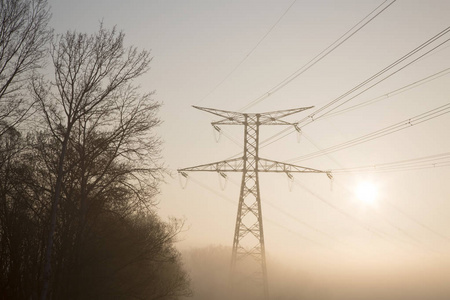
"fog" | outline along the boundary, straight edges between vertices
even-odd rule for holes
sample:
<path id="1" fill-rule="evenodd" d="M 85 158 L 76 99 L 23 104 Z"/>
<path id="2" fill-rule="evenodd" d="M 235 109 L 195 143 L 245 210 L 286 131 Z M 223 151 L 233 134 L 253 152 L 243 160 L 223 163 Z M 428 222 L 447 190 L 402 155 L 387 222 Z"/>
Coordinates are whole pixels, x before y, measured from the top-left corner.
<path id="1" fill-rule="evenodd" d="M 450 299 L 450 262 L 427 258 L 386 263 L 355 261 L 351 262 L 341 261 L 332 261 L 332 257 L 311 259 L 289 264 L 289 260 L 272 257 L 269 252 L 267 260 L 270 299 L 276 300 L 280 299 L 343 300 L 415 300 L 430 299 L 439 300 Z M 185 266 L 190 273 L 194 295 L 192 299 L 197 300 L 215 300 L 230 299 L 230 291 L 228 287 L 231 248 L 218 245 L 213 245 L 203 248 L 194 248 L 184 251 Z M 234 299 L 248 299 L 245 297 L 233 297 Z"/>

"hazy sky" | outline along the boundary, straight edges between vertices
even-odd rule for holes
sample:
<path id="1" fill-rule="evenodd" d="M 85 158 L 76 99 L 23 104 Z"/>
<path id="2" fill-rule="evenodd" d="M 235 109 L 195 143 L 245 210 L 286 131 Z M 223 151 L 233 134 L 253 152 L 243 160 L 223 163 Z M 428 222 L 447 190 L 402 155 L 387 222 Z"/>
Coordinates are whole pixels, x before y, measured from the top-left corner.
<path id="1" fill-rule="evenodd" d="M 384 1 L 349 1 L 313 0 L 297 1 L 259 45 L 255 46 L 292 4 L 293 0 L 239 1 L 172 1 L 52 0 L 51 4 L 53 13 L 52 24 L 57 32 L 72 30 L 94 32 L 102 19 L 107 28 L 115 24 L 126 33 L 126 43 L 152 50 L 152 70 L 139 81 L 144 91 L 156 90 L 155 99 L 164 103 L 160 116 L 164 122 L 158 132 L 164 140 L 163 157 L 173 175 L 162 188 L 159 207 L 161 215 L 185 218 L 187 226 L 179 246 L 185 248 L 217 244 L 232 245 L 239 190 L 240 174 L 231 174 L 225 190 L 221 189 L 218 174 L 193 172 L 185 190 L 180 187 L 176 169 L 222 160 L 239 153 L 243 138 L 243 127 L 224 127 L 225 132 L 233 141 L 224 136 L 216 144 L 210 122 L 217 119 L 213 116 L 190 107 L 196 105 L 236 111 L 269 91 L 320 53 Z M 281 261 L 289 259 L 306 268 L 332 261 L 353 262 L 355 267 L 412 264 L 425 264 L 430 261 L 450 261 L 450 166 L 407 171 L 347 173 L 334 173 L 333 190 L 325 174 L 299 174 L 291 191 L 285 174 L 264 174 L 260 176 L 266 247 L 268 255 Z M 318 169 L 331 170 L 395 162 L 450 152 L 450 113 L 365 143 L 312 159 L 299 161 L 292 159 L 352 140 L 429 111 L 450 102 L 450 73 L 358 109 L 335 116 L 315 121 L 303 128 L 304 135 L 298 144 L 295 133 L 261 149 L 260 155 L 271 159 L 290 162 Z M 260 112 L 310 106 L 321 107 L 342 95 L 448 27 L 450 18 L 450 0 L 399 0 L 330 54 L 280 90 L 247 111 Z M 450 67 L 450 42 L 341 106 L 345 108 L 385 95 Z M 375 186 L 377 195 L 370 206 L 354 196 L 362 181 Z M 261 141 L 285 128 L 273 126 L 261 128 Z M 403 63 L 400 67 L 449 38 L 449 32 L 437 41 Z M 310 113 L 306 111 L 296 116 L 287 117 L 288 121 L 298 121 Z M 227 78 L 227 75 L 251 52 L 250 56 Z"/>

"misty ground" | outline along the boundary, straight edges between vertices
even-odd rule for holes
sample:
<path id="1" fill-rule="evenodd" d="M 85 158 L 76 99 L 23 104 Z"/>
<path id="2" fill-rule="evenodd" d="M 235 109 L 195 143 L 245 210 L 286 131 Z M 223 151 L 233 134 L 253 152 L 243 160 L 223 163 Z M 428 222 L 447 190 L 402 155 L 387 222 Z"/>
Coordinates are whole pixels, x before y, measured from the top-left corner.
<path id="1" fill-rule="evenodd" d="M 286 263 L 269 256 L 267 260 L 270 292 L 270 299 L 277 300 L 291 299 L 320 300 L 421 300 L 429 299 L 436 300 L 450 300 L 450 264 L 426 260 L 407 264 L 392 264 L 388 265 L 357 263 L 352 264 L 340 262 L 328 263 L 318 260 L 315 267 L 314 261 L 305 261 L 303 266 Z M 190 273 L 194 292 L 193 300 L 220 300 L 229 299 L 228 282 L 231 248 L 223 246 L 208 246 L 210 247 L 191 249 L 184 251 L 185 266 Z"/>

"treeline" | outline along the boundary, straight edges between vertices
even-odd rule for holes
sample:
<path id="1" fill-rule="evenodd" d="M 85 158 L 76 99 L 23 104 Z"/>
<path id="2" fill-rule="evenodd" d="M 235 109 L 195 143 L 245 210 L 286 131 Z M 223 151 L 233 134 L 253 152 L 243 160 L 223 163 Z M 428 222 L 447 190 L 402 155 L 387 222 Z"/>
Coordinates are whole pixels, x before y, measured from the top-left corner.
<path id="1" fill-rule="evenodd" d="M 160 141 L 153 131 L 161 122 L 157 115 L 160 104 L 152 99 L 152 93 L 142 93 L 132 82 L 148 71 L 151 58 L 147 51 L 124 46 L 124 33 L 102 27 L 92 35 L 74 32 L 54 36 L 49 26 L 50 12 L 46 0 L 1 0 L 0 22 L 0 299 L 176 299 L 190 294 L 188 277 L 182 267 L 180 254 L 174 247 L 175 239 L 183 224 L 179 220 L 161 221 L 155 212 L 156 194 L 164 173 L 160 158 Z M 54 76 L 44 76 L 44 69 Z"/>

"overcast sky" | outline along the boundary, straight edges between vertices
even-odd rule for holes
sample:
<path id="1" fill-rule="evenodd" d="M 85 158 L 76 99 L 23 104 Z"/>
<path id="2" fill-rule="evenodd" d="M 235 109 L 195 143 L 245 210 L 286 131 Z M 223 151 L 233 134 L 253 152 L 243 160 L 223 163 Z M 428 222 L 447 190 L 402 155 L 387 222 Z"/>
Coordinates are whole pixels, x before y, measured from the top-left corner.
<path id="1" fill-rule="evenodd" d="M 94 32 L 101 20 L 107 28 L 115 25 L 126 33 L 126 44 L 152 50 L 152 69 L 139 81 L 143 91 L 156 90 L 155 99 L 164 103 L 160 115 L 164 123 L 157 132 L 164 141 L 163 158 L 173 175 L 161 189 L 159 211 L 163 218 L 170 216 L 185 218 L 187 231 L 182 234 L 181 248 L 199 247 L 214 244 L 231 246 L 233 236 L 239 192 L 240 174 L 231 174 L 224 190 L 216 173 L 192 173 L 185 189 L 181 189 L 176 169 L 222 160 L 240 153 L 243 140 L 243 128 L 239 126 L 222 127 L 225 133 L 217 144 L 210 122 L 218 118 L 190 107 L 194 105 L 237 111 L 270 91 L 326 49 L 383 2 L 379 0 L 351 1 L 312 0 L 295 1 L 290 0 L 240 1 L 186 1 L 52 0 L 51 4 L 53 13 L 52 24 L 57 33 L 72 30 Z M 450 261 L 450 166 L 429 168 L 436 160 L 418 166 L 416 159 L 411 167 L 427 167 L 416 170 L 400 171 L 397 164 L 388 172 L 335 173 L 332 191 L 326 174 L 298 174 L 291 190 L 285 174 L 264 174 L 260 176 L 267 255 L 277 259 L 294 261 L 304 267 L 336 261 L 354 262 L 356 266 L 398 265 Z M 450 114 L 442 114 L 419 124 L 413 117 L 450 103 L 450 75 L 445 70 L 450 67 L 450 41 L 342 105 L 341 110 L 376 98 L 372 104 L 334 116 L 318 119 L 302 128 L 304 134 L 299 141 L 295 133 L 260 149 L 260 156 L 323 170 L 335 170 L 397 162 L 450 152 Z M 293 123 L 336 99 L 447 28 L 450 20 L 450 0 L 409 0 L 396 2 L 325 57 L 299 76 L 246 111 L 261 112 L 311 106 L 316 108 L 285 118 Z M 408 119 L 414 120 L 408 128 L 325 155 L 306 160 L 298 160 L 302 156 L 352 140 Z M 362 181 L 375 187 L 377 196 L 370 205 L 354 195 Z M 384 78 L 450 38 L 450 33 L 446 34 L 378 79 Z M 283 130 L 283 126 L 261 127 L 261 141 Z M 352 94 L 357 94 L 368 88 L 370 84 Z M 426 82 L 421 80 L 436 74 Z"/>

